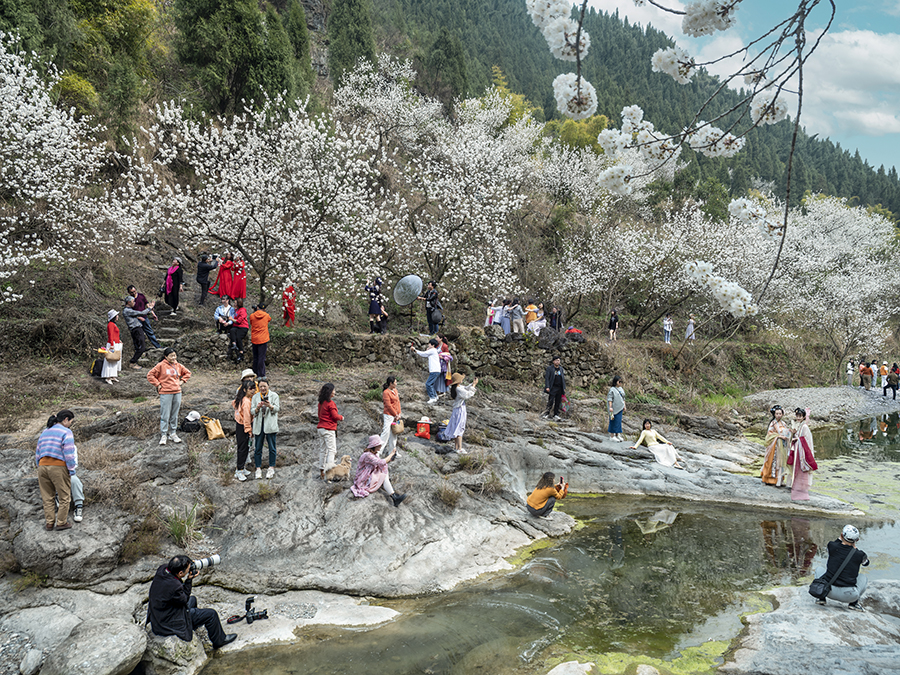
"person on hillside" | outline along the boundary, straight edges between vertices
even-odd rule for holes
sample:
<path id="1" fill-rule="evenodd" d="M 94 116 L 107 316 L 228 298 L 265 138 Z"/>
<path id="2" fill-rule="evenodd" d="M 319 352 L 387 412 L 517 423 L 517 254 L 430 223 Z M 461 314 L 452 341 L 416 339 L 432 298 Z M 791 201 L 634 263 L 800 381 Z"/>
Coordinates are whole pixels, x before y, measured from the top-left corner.
<path id="1" fill-rule="evenodd" d="M 120 312 L 114 309 L 109 309 L 107 315 L 107 334 L 106 355 L 104 358 L 101 371 L 101 377 L 106 383 L 111 385 L 118 381 L 118 375 L 122 364 L 121 360 L 123 348 L 118 327 L 116 324 L 116 318 Z M 112 360 L 105 357 L 112 356 Z"/>
<path id="2" fill-rule="evenodd" d="M 535 318 L 526 324 L 526 331 L 532 333 L 537 336 L 539 336 L 542 330 L 547 326 L 547 322 L 543 308 L 543 304 L 541 303 L 536 304 Z"/>
<path id="3" fill-rule="evenodd" d="M 139 317 L 143 331 L 147 339 L 154 348 L 158 349 L 163 348 L 156 336 L 150 321 L 151 316 L 154 320 L 158 320 L 157 315 L 152 311 L 146 316 Z M 134 285 L 127 286 L 127 294 L 135 298 L 134 305 L 134 309 L 139 312 L 147 308 L 149 303 L 145 295 L 137 290 Z"/>
<path id="4" fill-rule="evenodd" d="M 235 299 L 239 298 L 246 299 L 247 280 L 246 271 L 246 264 L 244 260 L 240 258 L 233 258 L 234 266 L 231 290 L 231 297 Z"/>
<path id="5" fill-rule="evenodd" d="M 609 321 L 608 325 L 609 335 L 609 339 L 611 342 L 617 340 L 617 332 L 619 320 L 616 310 L 612 310 Z"/>
<path id="6" fill-rule="evenodd" d="M 895 362 L 894 362 L 891 368 L 891 372 L 895 373 L 899 375 L 900 375 L 900 366 Z"/>
<path id="7" fill-rule="evenodd" d="M 554 306 L 548 315 L 548 325 L 552 328 L 557 331 L 561 330 L 562 324 L 562 318 L 560 310 Z"/>
<path id="8" fill-rule="evenodd" d="M 420 357 L 427 358 L 429 374 L 425 384 L 425 388 L 428 399 L 427 404 L 432 405 L 437 403 L 438 399 L 436 390 L 436 386 L 441 373 L 441 367 L 439 355 L 440 342 L 435 337 L 428 341 L 429 348 L 423 351 L 416 350 L 414 344 L 410 344 L 410 350 L 414 352 Z"/>
<path id="9" fill-rule="evenodd" d="M 266 307 L 265 303 L 260 303 L 256 308 L 249 318 L 253 360 L 252 368 L 259 378 L 264 378 L 266 374 L 266 360 L 267 348 L 270 340 L 269 329 L 268 327 L 272 317 L 265 311 Z"/>
<path id="10" fill-rule="evenodd" d="M 152 310 L 155 304 L 154 302 L 150 302 L 146 309 L 138 312 L 134 307 L 135 298 L 129 295 L 125 300 L 125 306 L 123 310 L 125 320 L 133 341 L 134 353 L 130 360 L 130 364 L 133 369 L 138 370 L 142 367 L 137 362 L 146 350 L 145 334 L 139 319 L 148 315 Z"/>
<path id="11" fill-rule="evenodd" d="M 237 364 L 242 362 L 244 357 L 244 343 L 249 327 L 247 312 L 243 305 L 243 298 L 236 298 L 233 321 L 230 333 L 231 343 L 229 349 L 229 357 Z"/>
<path id="12" fill-rule="evenodd" d="M 852 387 L 852 380 L 853 376 L 856 371 L 856 368 L 853 360 L 852 359 L 848 361 L 846 372 L 847 376 L 847 385 Z"/>
<path id="13" fill-rule="evenodd" d="M 214 319 L 217 333 L 223 333 L 230 336 L 230 332 L 233 325 L 234 311 L 230 303 L 230 298 L 226 295 L 221 295 L 220 304 L 216 309 L 214 313 Z"/>
<path id="14" fill-rule="evenodd" d="M 695 333 L 695 326 L 694 315 L 690 313 L 688 323 L 686 328 L 685 337 L 685 341 L 690 341 L 692 345 L 696 338 Z"/>
<path id="15" fill-rule="evenodd" d="M 526 500 L 526 508 L 531 515 L 538 517 L 544 517 L 551 513 L 557 500 L 563 499 L 567 496 L 568 484 L 561 476 L 558 484 L 554 484 L 555 476 L 554 472 L 545 472 L 538 482 L 535 489 Z"/>
<path id="16" fill-rule="evenodd" d="M 216 280 L 212 287 L 209 289 L 209 293 L 221 296 L 235 297 L 232 292 L 233 280 L 233 271 L 234 267 L 233 256 L 231 253 L 225 253 L 222 258 L 217 274 Z"/>
<path id="17" fill-rule="evenodd" d="M 258 392 L 254 394 L 251 400 L 251 414 L 253 418 L 252 430 L 255 440 L 254 456 L 255 468 L 255 479 L 262 479 L 261 460 L 263 441 L 267 444 L 269 457 L 266 479 L 274 478 L 277 456 L 276 445 L 278 429 L 278 414 L 280 410 L 280 399 L 277 393 L 270 389 L 268 381 L 261 378 L 258 383 Z"/>
<path id="18" fill-rule="evenodd" d="M 511 332 L 511 321 L 509 309 L 511 302 L 509 299 L 504 299 L 497 310 L 495 307 L 495 315 L 494 324 L 498 323 L 506 336 Z"/>
<path id="19" fill-rule="evenodd" d="M 511 329 L 513 333 L 523 334 L 525 333 L 524 312 L 518 298 L 513 298 L 509 307 Z"/>
<path id="20" fill-rule="evenodd" d="M 454 357 L 450 354 L 450 346 L 443 336 L 439 336 L 440 346 L 438 355 L 440 360 L 441 372 L 436 384 L 435 390 L 439 397 L 444 395 L 449 391 L 450 381 L 452 377 L 452 370 L 450 364 Z"/>
<path id="21" fill-rule="evenodd" d="M 900 375 L 892 370 L 891 370 L 886 377 L 887 383 L 883 390 L 883 397 L 886 398 L 888 389 L 892 389 L 893 394 L 892 400 L 896 400 L 897 391 L 900 386 Z"/>
<path id="22" fill-rule="evenodd" d="M 809 415 L 809 409 L 796 408 L 794 412 L 798 427 L 794 433 L 788 463 L 793 468 L 792 477 L 791 500 L 796 501 L 802 501 L 809 500 L 809 490 L 812 485 L 812 474 L 818 467 L 815 459 L 813 445 L 813 438 L 808 425 Z"/>
<path id="23" fill-rule="evenodd" d="M 861 369 L 862 379 L 862 385 L 866 391 L 871 390 L 874 373 L 873 369 L 869 363 L 863 365 Z"/>
<path id="24" fill-rule="evenodd" d="M 344 419 L 339 413 L 336 405 L 333 400 L 335 388 L 334 383 L 325 383 L 320 390 L 318 398 L 318 419 L 317 432 L 320 442 L 319 464 L 320 468 L 320 479 L 325 481 L 325 472 L 335 466 L 335 459 L 337 450 L 336 439 L 337 424 Z"/>
<path id="25" fill-rule="evenodd" d="M 864 381 L 864 370 L 866 366 L 865 358 L 860 361 L 858 371 L 859 369 L 860 388 L 864 387 L 865 382 Z"/>
<path id="26" fill-rule="evenodd" d="M 401 420 L 402 413 L 396 379 L 395 375 L 389 375 L 384 383 L 382 396 L 383 402 L 383 429 L 380 437 L 382 446 L 386 454 L 394 454 L 397 442 L 397 436 L 393 429 L 393 425 Z"/>
<path id="27" fill-rule="evenodd" d="M 559 415 L 562 403 L 562 399 L 565 394 L 565 375 L 559 355 L 554 355 L 550 363 L 545 370 L 544 391 L 548 398 L 547 406 L 545 411 L 542 415 L 543 418 L 551 418 L 558 422 L 561 419 Z"/>
<path id="28" fill-rule="evenodd" d="M 209 276 L 210 272 L 218 267 L 219 262 L 215 255 L 211 256 L 206 253 L 201 253 L 197 268 L 196 278 L 199 288 L 198 305 L 205 306 L 206 296 L 209 292 L 210 286 L 210 281 Z"/>
<path id="29" fill-rule="evenodd" d="M 788 480 L 788 451 L 792 436 L 792 431 L 789 426 L 784 420 L 784 409 L 779 405 L 775 405 L 770 410 L 771 418 L 765 439 L 766 451 L 764 462 L 761 472 L 761 478 L 764 483 L 778 487 L 787 486 Z"/>
<path id="30" fill-rule="evenodd" d="M 250 381 L 252 384 L 253 390 L 252 388 L 253 393 L 257 393 L 259 391 L 256 374 L 251 368 L 246 368 L 240 373 L 241 385 L 239 386 L 243 386 L 246 382 Z"/>
<path id="31" fill-rule="evenodd" d="M 452 402 L 453 408 L 446 429 L 438 434 L 439 440 L 446 441 L 453 440 L 456 453 L 460 455 L 468 454 L 462 446 L 462 440 L 466 428 L 467 418 L 466 401 L 475 395 L 478 382 L 477 376 L 472 385 L 467 386 L 461 385 L 466 377 L 460 373 L 456 373 L 452 376 L 449 397 Z"/>
<path id="32" fill-rule="evenodd" d="M 169 347 L 164 350 L 164 359 L 147 372 L 147 379 L 156 389 L 160 397 L 160 438 L 159 445 L 165 445 L 170 438 L 175 444 L 183 442 L 177 434 L 182 396 L 182 384 L 191 377 L 191 372 L 184 366 L 177 362 L 177 354 L 174 348 Z"/>
<path id="33" fill-rule="evenodd" d="M 292 284 L 284 290 L 282 298 L 283 312 L 283 325 L 286 327 L 292 327 L 295 321 L 296 307 L 296 293 Z"/>
<path id="34" fill-rule="evenodd" d="M 172 308 L 171 315 L 176 317 L 180 299 L 180 292 L 184 291 L 183 282 L 183 276 L 182 261 L 180 257 L 174 257 L 172 265 L 168 268 L 164 288 L 164 295 L 165 303 Z"/>
<path id="35" fill-rule="evenodd" d="M 252 426 L 253 420 L 251 410 L 251 403 L 257 386 L 253 380 L 243 380 L 232 404 L 235 422 L 235 431 L 237 448 L 236 455 L 236 470 L 234 475 L 235 479 L 242 482 L 247 480 L 249 473 L 245 467 L 249 452 L 249 445 L 252 432 Z"/>
<path id="36" fill-rule="evenodd" d="M 38 439 L 35 457 L 39 487 L 42 500 L 46 530 L 66 530 L 72 527 L 68 520 L 71 496 L 71 476 L 77 468 L 76 449 L 71 428 L 74 422 L 74 413 L 69 410 L 63 410 L 48 419 L 45 430 L 41 434 Z M 57 510 L 56 499 L 59 505 Z"/>
<path id="37" fill-rule="evenodd" d="M 607 398 L 609 417 L 608 433 L 610 434 L 610 439 L 619 442 L 624 442 L 622 435 L 622 421 L 625 410 L 626 412 L 625 393 L 623 388 L 624 380 L 617 375 L 613 378 Z"/>
<path id="38" fill-rule="evenodd" d="M 879 370 L 880 380 L 880 385 L 882 389 L 886 388 L 887 384 L 887 377 L 889 372 L 888 363 L 887 361 L 883 361 L 883 363 Z"/>
<path id="39" fill-rule="evenodd" d="M 671 344 L 671 336 L 674 324 L 671 314 L 667 313 L 663 321 L 664 343 L 667 344 Z"/>
<path id="40" fill-rule="evenodd" d="M 425 303 L 425 308 L 428 325 L 428 331 L 430 335 L 436 334 L 443 319 L 442 308 L 437 290 L 435 281 L 429 281 L 424 295 L 417 298 Z"/>
<path id="41" fill-rule="evenodd" d="M 368 293 L 369 301 L 368 313 L 369 317 L 370 331 L 371 335 L 379 331 L 376 330 L 376 323 L 380 320 L 381 308 L 380 300 L 382 284 L 383 284 L 381 277 L 377 277 L 372 281 L 366 283 L 364 290 Z"/>
<path id="42" fill-rule="evenodd" d="M 147 619 L 154 635 L 165 636 L 174 635 L 186 642 L 192 642 L 194 629 L 204 626 L 214 649 L 218 649 L 234 641 L 238 634 L 225 634 L 216 611 L 211 609 L 198 609 L 196 598 L 192 596 L 192 581 L 200 571 L 191 572 L 192 559 L 185 555 L 179 555 L 170 559 L 168 563 L 158 568 L 150 585 L 147 612 Z"/>
<path id="43" fill-rule="evenodd" d="M 406 494 L 398 494 L 391 484 L 387 465 L 396 457 L 396 450 L 384 458 L 380 458 L 381 444 L 380 436 L 372 435 L 367 442 L 366 449 L 358 460 L 356 472 L 351 491 L 356 498 L 364 498 L 380 489 L 384 490 L 390 497 L 394 506 L 398 507 L 406 499 Z"/>
<path id="44" fill-rule="evenodd" d="M 497 303 L 496 299 L 495 301 L 487 303 L 486 310 L 486 316 L 484 326 L 486 328 L 494 323 L 495 310 L 495 306 Z"/>
<path id="45" fill-rule="evenodd" d="M 537 312 L 538 308 L 533 299 L 529 299 L 528 303 L 524 309 L 525 314 L 524 316 L 525 326 L 537 320 Z"/>
<path id="46" fill-rule="evenodd" d="M 837 540 L 828 543 L 828 559 L 826 565 L 817 567 L 815 571 L 816 579 L 826 575 L 832 586 L 827 598 L 848 604 L 849 609 L 862 612 L 863 608 L 860 604 L 860 600 L 867 587 L 867 575 L 859 575 L 859 566 L 868 566 L 870 561 L 864 551 L 856 547 L 860 537 L 859 529 L 849 524 L 843 528 Z M 842 569 L 840 575 L 835 575 L 848 556 L 852 556 Z M 826 605 L 826 599 L 816 599 L 816 605 Z"/>
<path id="47" fill-rule="evenodd" d="M 661 434 L 652 428 L 652 422 L 648 419 L 644 419 L 640 436 L 631 449 L 636 449 L 643 444 L 647 446 L 657 462 L 664 466 L 682 469 L 685 467 L 678 463 L 683 460 L 671 442 L 667 441 Z"/>

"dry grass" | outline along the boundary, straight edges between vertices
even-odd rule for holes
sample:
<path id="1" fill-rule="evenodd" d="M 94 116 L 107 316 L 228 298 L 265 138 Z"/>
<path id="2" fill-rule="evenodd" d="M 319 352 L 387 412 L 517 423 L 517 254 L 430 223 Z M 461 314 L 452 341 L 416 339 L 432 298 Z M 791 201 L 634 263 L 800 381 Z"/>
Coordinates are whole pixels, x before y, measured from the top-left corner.
<path id="1" fill-rule="evenodd" d="M 133 525 L 124 540 L 118 561 L 123 564 L 132 563 L 146 555 L 154 555 L 159 553 L 163 530 L 161 522 L 155 514 L 149 514 Z"/>
<path id="2" fill-rule="evenodd" d="M 462 496 L 462 492 L 445 480 L 438 485 L 435 491 L 435 494 L 439 501 L 452 509 L 456 507 Z"/>
<path id="3" fill-rule="evenodd" d="M 499 475 L 498 475 L 492 470 L 489 475 L 482 484 L 480 493 L 492 497 L 500 493 L 505 489 L 505 485 Z"/>
<path id="4" fill-rule="evenodd" d="M 487 468 L 494 462 L 495 458 L 489 454 L 481 452 L 473 452 L 466 455 L 461 455 L 457 458 L 461 470 L 473 473 L 477 473 Z"/>

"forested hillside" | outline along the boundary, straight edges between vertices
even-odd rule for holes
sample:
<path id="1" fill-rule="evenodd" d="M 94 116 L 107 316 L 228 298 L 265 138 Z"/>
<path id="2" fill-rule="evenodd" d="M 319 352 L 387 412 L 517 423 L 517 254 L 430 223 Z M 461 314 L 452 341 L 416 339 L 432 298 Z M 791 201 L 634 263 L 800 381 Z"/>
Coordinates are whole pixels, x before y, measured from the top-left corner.
<path id="1" fill-rule="evenodd" d="M 491 66 L 499 66 L 513 91 L 523 94 L 549 118 L 558 116 L 552 93 L 552 81 L 565 67 L 549 53 L 543 38 L 527 14 L 524 0 L 373 0 L 379 40 L 393 51 L 413 57 L 425 83 L 441 81 L 441 72 L 428 72 L 447 63 L 439 57 L 448 31 L 464 48 L 469 93 L 478 94 L 491 83 Z M 592 48 L 584 64 L 584 76 L 597 88 L 598 114 L 606 115 L 613 126 L 619 126 L 622 107 L 637 103 L 658 128 L 671 134 L 686 126 L 719 82 L 706 74 L 695 76 L 691 84 L 679 85 L 669 76 L 651 71 L 650 60 L 655 50 L 673 45 L 668 36 L 652 28 L 646 31 L 613 15 L 589 9 L 583 25 L 592 38 Z M 858 154 L 828 140 L 803 135 L 798 140 L 798 165 L 795 169 L 793 194 L 798 201 L 807 190 L 858 199 L 861 204 L 878 205 L 900 214 L 900 185 L 896 169 L 872 168 Z M 718 179 L 734 198 L 745 194 L 754 176 L 774 183 L 774 194 L 784 196 L 784 176 L 791 135 L 790 121 L 749 132 L 745 149 L 732 159 L 700 157 L 685 147 L 682 158 L 690 161 L 688 176 Z M 717 99 L 712 115 L 731 108 L 738 99 L 738 93 L 728 92 Z"/>

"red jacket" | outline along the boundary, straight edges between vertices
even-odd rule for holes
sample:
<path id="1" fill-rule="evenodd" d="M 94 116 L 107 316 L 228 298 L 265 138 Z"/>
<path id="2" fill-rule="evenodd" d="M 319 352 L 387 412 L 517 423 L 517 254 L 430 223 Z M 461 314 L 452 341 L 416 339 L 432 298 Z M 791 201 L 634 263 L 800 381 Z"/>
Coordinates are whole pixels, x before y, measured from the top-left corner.
<path id="1" fill-rule="evenodd" d="M 233 322 L 233 327 L 240 328 L 248 328 L 248 318 L 247 313 L 245 308 L 239 308 L 235 310 Z"/>
<path id="2" fill-rule="evenodd" d="M 336 405 L 333 401 L 329 400 L 318 404 L 318 414 L 319 420 L 317 428 L 319 428 L 336 431 L 337 422 L 345 419 L 338 412 Z"/>

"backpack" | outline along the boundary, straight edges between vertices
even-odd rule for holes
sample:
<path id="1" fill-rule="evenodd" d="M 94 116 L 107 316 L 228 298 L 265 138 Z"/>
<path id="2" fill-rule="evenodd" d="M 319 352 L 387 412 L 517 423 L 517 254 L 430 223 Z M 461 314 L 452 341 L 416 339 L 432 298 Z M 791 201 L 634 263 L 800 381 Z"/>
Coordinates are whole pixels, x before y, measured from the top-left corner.
<path id="1" fill-rule="evenodd" d="M 93 377 L 101 377 L 102 374 L 103 360 L 102 358 L 95 358 L 92 363 L 89 370 L 89 374 Z"/>
<path id="2" fill-rule="evenodd" d="M 202 427 L 202 423 L 198 420 L 192 421 L 185 418 L 181 424 L 181 431 L 188 433 L 194 433 L 200 431 Z"/>

